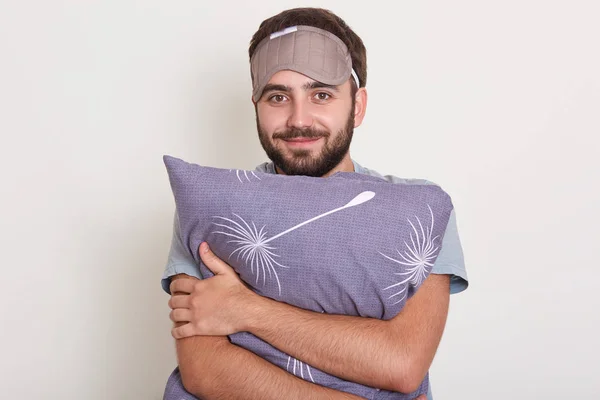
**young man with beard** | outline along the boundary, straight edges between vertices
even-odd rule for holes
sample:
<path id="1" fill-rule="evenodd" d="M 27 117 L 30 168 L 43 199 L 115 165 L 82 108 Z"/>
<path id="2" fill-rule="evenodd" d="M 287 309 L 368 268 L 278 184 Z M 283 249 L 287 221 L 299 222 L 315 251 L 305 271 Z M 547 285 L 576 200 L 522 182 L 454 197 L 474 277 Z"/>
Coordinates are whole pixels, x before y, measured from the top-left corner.
<path id="1" fill-rule="evenodd" d="M 250 332 L 280 350 L 321 370 L 345 380 L 395 392 L 410 393 L 418 388 L 430 367 L 445 326 L 450 294 L 462 291 L 467 287 L 466 273 L 454 215 L 452 213 L 438 257 L 430 275 L 397 316 L 388 321 L 350 316 L 320 314 L 262 297 L 248 289 L 228 265 L 213 254 L 204 242 L 199 249 L 202 261 L 216 276 L 201 281 L 198 267 L 181 242 L 176 218 L 172 245 L 162 287 L 173 295 L 168 303 L 172 309 L 173 335 L 176 339 L 180 377 L 186 390 L 199 398 L 272 399 L 305 399 L 357 399 L 353 395 L 310 383 L 285 371 L 250 352 L 229 342 L 227 335 L 243 331 Z M 354 128 L 362 123 L 367 106 L 366 77 L 366 50 L 360 38 L 337 15 L 322 9 L 304 8 L 285 11 L 264 21 L 253 37 L 249 49 L 253 86 L 253 99 L 260 142 L 271 162 L 256 167 L 261 172 L 325 177 L 341 170 L 383 177 L 376 172 L 362 167 L 351 158 L 349 150 Z M 306 47 L 300 40 L 290 41 L 290 35 L 302 31 L 314 38 Z M 386 175 L 387 180 L 396 184 L 411 184 L 406 180 Z"/>

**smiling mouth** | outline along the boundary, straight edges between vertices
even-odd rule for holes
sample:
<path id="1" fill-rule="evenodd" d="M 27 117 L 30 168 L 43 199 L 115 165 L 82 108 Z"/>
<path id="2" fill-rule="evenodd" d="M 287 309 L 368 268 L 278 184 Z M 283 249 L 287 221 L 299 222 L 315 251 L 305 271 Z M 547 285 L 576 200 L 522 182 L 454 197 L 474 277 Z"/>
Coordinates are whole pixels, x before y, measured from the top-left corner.
<path id="1" fill-rule="evenodd" d="M 296 137 L 298 138 L 282 139 L 287 142 L 300 143 L 307 143 L 314 142 L 322 138 L 320 137 Z"/>

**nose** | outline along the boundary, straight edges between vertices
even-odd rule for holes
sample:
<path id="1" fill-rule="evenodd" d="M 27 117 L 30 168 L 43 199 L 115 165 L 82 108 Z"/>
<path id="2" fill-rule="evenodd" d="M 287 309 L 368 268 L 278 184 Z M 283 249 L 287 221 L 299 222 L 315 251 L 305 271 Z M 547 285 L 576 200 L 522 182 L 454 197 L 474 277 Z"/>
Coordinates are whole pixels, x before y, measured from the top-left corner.
<path id="1" fill-rule="evenodd" d="M 293 101 L 291 109 L 291 113 L 288 120 L 288 127 L 305 128 L 312 126 L 313 122 L 312 114 L 311 116 L 310 111 L 310 106 L 301 101 Z"/>

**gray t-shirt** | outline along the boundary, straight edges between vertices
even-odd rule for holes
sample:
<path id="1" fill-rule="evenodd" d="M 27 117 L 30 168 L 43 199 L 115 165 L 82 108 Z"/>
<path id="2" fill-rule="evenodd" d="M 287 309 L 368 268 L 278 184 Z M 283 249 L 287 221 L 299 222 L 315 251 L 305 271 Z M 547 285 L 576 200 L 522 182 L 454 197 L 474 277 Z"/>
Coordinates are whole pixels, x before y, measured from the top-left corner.
<path id="1" fill-rule="evenodd" d="M 458 293 L 466 289 L 468 285 L 468 281 L 464 261 L 462 248 L 457 229 L 456 217 L 453 209 L 450 216 L 440 251 L 431 271 L 434 274 L 446 274 L 451 276 L 451 285 L 450 290 L 451 294 Z M 167 263 L 161 282 L 164 290 L 169 293 L 170 278 L 177 274 L 184 274 L 202 279 L 199 268 L 191 254 L 186 250 L 179 233 L 179 226 L 177 215 L 175 215 L 172 241 Z M 404 179 L 389 175 L 384 176 L 377 172 L 363 167 L 354 160 L 354 168 L 355 172 L 385 179 L 389 182 L 396 184 L 435 184 L 421 179 Z M 273 163 L 264 163 L 256 167 L 256 171 L 267 173 L 276 173 Z M 428 399 L 432 399 L 430 387 Z"/>

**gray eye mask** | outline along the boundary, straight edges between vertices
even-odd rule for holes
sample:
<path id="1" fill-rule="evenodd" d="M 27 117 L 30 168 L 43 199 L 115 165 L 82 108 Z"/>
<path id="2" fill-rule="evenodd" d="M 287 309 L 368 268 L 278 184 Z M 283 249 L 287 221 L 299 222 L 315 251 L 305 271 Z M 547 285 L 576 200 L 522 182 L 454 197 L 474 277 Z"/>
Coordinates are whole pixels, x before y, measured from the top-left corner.
<path id="1" fill-rule="evenodd" d="M 255 102 L 259 100 L 265 87 L 274 74 L 282 70 L 292 70 L 303 74 L 319 82 L 332 85 L 339 85 L 345 82 L 353 75 L 358 88 L 360 83 L 356 74 L 353 70 L 351 55 L 343 41 L 328 31 L 309 26 L 294 26 L 272 34 L 260 42 L 251 58 L 251 71 L 253 86 L 253 98 Z"/>

